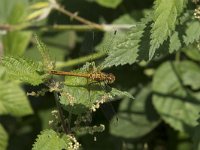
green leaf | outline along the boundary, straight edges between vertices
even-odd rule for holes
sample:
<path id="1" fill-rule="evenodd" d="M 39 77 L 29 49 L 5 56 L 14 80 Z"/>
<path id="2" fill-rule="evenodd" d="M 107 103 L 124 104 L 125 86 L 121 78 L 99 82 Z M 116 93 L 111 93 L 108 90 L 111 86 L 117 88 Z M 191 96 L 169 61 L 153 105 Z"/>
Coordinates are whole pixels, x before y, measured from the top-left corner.
<path id="1" fill-rule="evenodd" d="M 43 65 L 44 66 L 46 70 L 50 70 L 54 69 L 54 65 L 52 61 L 51 62 L 51 58 L 49 54 L 49 51 L 46 46 L 37 36 L 38 35 L 35 35 L 35 39 L 37 44 L 37 47 L 42 57 Z"/>
<path id="2" fill-rule="evenodd" d="M 98 4 L 104 7 L 112 8 L 116 8 L 122 1 L 123 0 L 95 0 Z"/>
<path id="3" fill-rule="evenodd" d="M 48 43 L 48 48 L 46 53 L 48 53 L 45 55 L 50 55 L 48 56 L 53 59 L 52 60 L 60 61 L 64 61 L 66 56 L 69 55 L 70 51 L 70 49 L 74 47 L 75 45 L 76 39 L 76 35 L 74 31 L 66 31 L 64 32 L 63 32 L 53 36 L 42 37 L 44 43 Z M 29 58 L 35 61 L 42 61 L 41 53 L 42 52 L 38 53 L 35 52 L 39 50 L 34 46 L 32 47 L 31 47 L 26 51 L 24 55 Z M 69 40 L 64 40 L 66 38 Z M 53 57 L 52 55 L 53 53 Z"/>
<path id="4" fill-rule="evenodd" d="M 118 44 L 118 41 L 122 41 L 125 37 L 126 36 L 126 32 L 125 31 L 127 30 L 115 30 L 116 34 L 110 34 L 113 32 L 107 32 L 105 33 L 103 38 L 100 44 L 99 44 L 94 48 L 98 51 L 101 51 L 105 53 L 105 52 L 109 52 L 112 48 Z M 118 18 L 111 23 L 114 25 L 119 25 L 130 24 L 134 24 L 136 22 L 131 16 L 126 14 L 127 15 L 123 15 Z M 113 30 L 114 32 L 114 29 Z"/>
<path id="5" fill-rule="evenodd" d="M 4 81 L 0 81 L 0 114 L 9 114 L 15 116 L 22 116 L 29 115 L 33 113 L 32 109 L 24 92 L 20 87 L 18 84 L 13 83 Z"/>
<path id="6" fill-rule="evenodd" d="M 151 41 L 150 43 L 151 45 L 149 53 L 149 59 L 152 59 L 156 51 L 160 46 L 172 33 L 175 29 L 176 21 L 178 16 L 182 13 L 183 9 L 185 6 L 187 1 L 185 0 L 168 0 L 166 5 L 166 1 L 164 0 L 156 0 L 155 2 L 153 19 L 154 21 L 153 25 L 152 23 L 151 37 Z"/>
<path id="7" fill-rule="evenodd" d="M 10 77 L 10 78 L 15 79 L 21 80 L 21 81 L 29 83 L 33 85 L 38 85 L 43 82 L 43 76 L 40 75 L 39 72 L 42 72 L 42 69 L 40 64 L 23 58 L 17 57 L 19 58 L 10 57 L 6 56 L 2 58 L 2 62 L 1 62 L 3 66 L 5 66 L 7 72 Z"/>
<path id="8" fill-rule="evenodd" d="M 5 70 L 6 69 L 2 66 L 0 66 L 0 80 L 4 78 Z"/>
<path id="9" fill-rule="evenodd" d="M 190 86 L 193 90 L 197 90 L 200 89 L 200 83 L 199 79 L 200 73 L 200 67 L 196 64 L 190 61 L 183 61 L 183 63 L 182 61 L 180 65 L 179 63 L 177 70 L 182 79 L 183 84 L 186 86 Z"/>
<path id="10" fill-rule="evenodd" d="M 119 91 L 118 89 L 112 88 L 111 92 L 112 96 L 119 96 L 123 97 L 121 96 L 129 98 L 130 99 L 135 99 L 131 94 L 125 91 Z"/>
<path id="11" fill-rule="evenodd" d="M 3 35 L 3 41 L 2 39 L 3 43 L 5 52 L 6 55 L 19 56 L 23 55 L 23 54 L 29 43 L 31 36 L 31 32 L 19 31 L 8 32 L 4 37 Z"/>
<path id="12" fill-rule="evenodd" d="M 6 55 L 22 55 L 27 47 L 31 37 L 31 32 L 23 31 L 13 31 L 9 32 L 5 35 L 4 35 L 2 40 L 3 42 L 4 47 L 4 51 Z M 27 2 L 26 2 L 23 0 L 16 0 L 14 3 L 10 2 L 13 5 L 9 8 L 9 12 L 6 12 L 5 15 L 7 16 L 6 20 L 4 19 L 3 18 L 5 18 L 5 16 L 2 17 L 2 20 L 4 20 L 5 23 L 13 25 L 18 25 L 24 22 L 24 17 L 26 16 L 27 12 Z M 6 6 L 10 3 L 3 2 Z"/>
<path id="13" fill-rule="evenodd" d="M 196 48 L 198 47 L 190 45 L 189 46 L 183 49 L 183 52 L 191 59 L 196 61 L 200 61 L 200 50 Z"/>
<path id="14" fill-rule="evenodd" d="M 109 93 L 106 93 L 102 87 L 103 86 L 104 88 L 104 85 L 101 85 L 97 83 L 92 83 L 88 81 L 87 80 L 86 78 L 76 77 L 70 76 L 72 77 L 69 76 L 65 77 L 65 81 L 64 92 L 61 93 L 61 103 L 66 110 L 70 111 L 75 114 L 80 114 L 85 113 L 88 111 L 90 111 L 93 105 L 96 101 L 99 101 L 104 99 L 104 97 L 108 97 L 106 98 L 108 101 L 109 97 Z M 76 73 L 82 73 L 80 71 L 76 71 Z"/>
<path id="15" fill-rule="evenodd" d="M 11 14 L 15 15 L 16 16 L 12 18 L 14 18 L 13 21 L 19 20 L 19 19 L 14 19 L 17 18 L 22 18 L 20 19 L 21 21 L 22 21 L 24 17 L 25 16 L 21 16 L 22 12 L 24 11 L 23 9 L 21 10 L 16 11 L 16 14 L 13 14 L 13 10 L 18 7 L 15 6 L 21 7 L 19 6 L 22 5 L 26 6 L 28 5 L 28 1 L 26 0 L 17 0 L 13 1 L 1 0 L 0 5 L 0 22 L 4 24 L 4 23 L 8 23 L 9 20 L 10 21 L 12 20 L 8 17 L 12 16 Z M 9 24 L 10 23 L 12 22 L 9 22 Z"/>
<path id="16" fill-rule="evenodd" d="M 153 81 L 153 92 L 154 90 L 153 99 L 153 103 L 156 109 L 162 118 L 175 129 L 180 131 L 189 132 L 191 131 L 196 124 L 196 119 L 198 118 L 198 114 L 200 105 L 200 93 L 191 91 L 183 84 L 194 86 L 194 81 L 199 82 L 195 80 L 192 82 L 193 78 L 189 78 L 193 73 L 191 72 L 199 72 L 199 67 L 191 62 L 189 62 L 185 61 L 187 62 L 173 63 L 167 62 L 161 65 L 157 70 L 154 76 Z M 197 76 L 199 76 L 198 73 Z"/>
<path id="17" fill-rule="evenodd" d="M 119 39 L 113 42 L 113 47 L 109 50 L 108 55 L 108 56 L 102 64 L 102 66 L 107 67 L 122 65 L 129 64 L 133 64 L 137 59 L 140 45 L 139 44 L 143 35 L 145 27 L 148 22 L 148 20 L 145 20 L 140 23 L 137 24 L 136 27 L 132 27 L 128 33 Z"/>
<path id="18" fill-rule="evenodd" d="M 8 145 L 8 134 L 7 133 L 1 124 L 0 125 L 0 149 L 2 150 L 6 150 Z"/>
<path id="19" fill-rule="evenodd" d="M 189 45 L 191 43 L 198 42 L 200 37 L 200 22 L 198 21 L 191 21 L 187 23 L 187 28 L 185 32 L 187 33 L 185 33 L 186 35 L 184 37 L 184 42 L 187 44 L 185 45 Z"/>
<path id="20" fill-rule="evenodd" d="M 127 98 L 123 100 L 119 107 L 119 112 L 117 113 L 118 119 L 117 125 L 115 125 L 111 124 L 110 129 L 111 134 L 124 138 L 138 138 L 143 136 L 147 134 L 155 128 L 158 124 L 160 122 L 156 113 L 151 104 L 151 90 L 150 86 L 146 86 L 148 87 L 143 88 L 136 96 L 135 100 L 133 101 Z M 148 108 L 145 106 L 148 105 Z"/>
<path id="21" fill-rule="evenodd" d="M 85 113 L 88 111 L 92 111 L 98 109 L 98 106 L 103 103 L 108 101 L 114 97 L 112 96 L 127 96 L 132 98 L 132 96 L 126 92 L 123 92 L 113 88 L 111 88 L 107 85 L 106 84 L 101 82 L 102 83 L 93 80 L 81 77 L 71 76 L 66 76 L 65 79 L 65 83 L 64 88 L 62 93 L 61 91 L 61 103 L 66 110 L 70 111 L 75 114 L 80 114 Z M 92 73 L 88 71 L 90 67 L 91 63 L 88 63 L 79 70 L 74 71 L 74 73 L 83 74 L 90 73 Z"/>
<path id="22" fill-rule="evenodd" d="M 178 32 L 175 31 L 170 38 L 169 48 L 169 52 L 172 53 L 180 49 L 182 45 L 180 40 L 179 37 Z"/>
<path id="23" fill-rule="evenodd" d="M 195 127 L 194 138 L 193 136 L 194 147 L 193 145 L 194 150 L 200 150 L 200 118 L 198 121 L 198 125 Z"/>
<path id="24" fill-rule="evenodd" d="M 71 140 L 67 135 L 63 135 L 59 134 L 54 131 L 50 129 L 51 130 L 46 130 L 42 131 L 36 140 L 36 141 L 33 145 L 33 146 L 32 150 L 60 150 L 64 149 L 68 150 L 68 149 L 70 150 L 70 146 L 72 146 L 69 144 L 72 144 Z M 72 150 L 72 147 L 71 148 Z"/>

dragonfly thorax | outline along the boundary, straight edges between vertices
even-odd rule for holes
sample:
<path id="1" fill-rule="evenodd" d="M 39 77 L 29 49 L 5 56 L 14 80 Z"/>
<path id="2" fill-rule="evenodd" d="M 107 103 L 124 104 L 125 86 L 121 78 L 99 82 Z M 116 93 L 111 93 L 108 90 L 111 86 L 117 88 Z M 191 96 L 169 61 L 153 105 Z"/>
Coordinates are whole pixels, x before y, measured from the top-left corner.
<path id="1" fill-rule="evenodd" d="M 114 75 L 110 73 L 108 74 L 102 72 L 98 72 L 94 73 L 95 72 L 91 73 L 90 72 L 89 77 L 90 79 L 101 82 L 104 82 L 108 84 L 112 84 L 115 80 L 115 76 Z"/>

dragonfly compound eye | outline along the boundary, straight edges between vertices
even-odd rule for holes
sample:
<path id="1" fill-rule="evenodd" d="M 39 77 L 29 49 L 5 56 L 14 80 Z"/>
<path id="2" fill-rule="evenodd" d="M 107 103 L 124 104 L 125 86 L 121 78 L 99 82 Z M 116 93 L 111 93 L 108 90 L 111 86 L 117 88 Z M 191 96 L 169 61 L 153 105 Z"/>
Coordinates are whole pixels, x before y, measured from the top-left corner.
<path id="1" fill-rule="evenodd" d="M 115 76 L 113 74 L 109 73 L 108 75 L 107 73 L 107 80 L 108 84 L 112 84 L 115 80 Z"/>

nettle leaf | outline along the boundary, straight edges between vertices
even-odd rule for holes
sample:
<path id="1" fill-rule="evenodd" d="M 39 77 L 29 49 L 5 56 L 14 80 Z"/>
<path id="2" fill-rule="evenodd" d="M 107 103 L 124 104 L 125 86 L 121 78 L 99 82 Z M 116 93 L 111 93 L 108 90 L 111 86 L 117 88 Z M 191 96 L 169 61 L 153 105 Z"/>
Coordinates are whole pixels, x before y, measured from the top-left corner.
<path id="1" fill-rule="evenodd" d="M 199 68 L 195 63 L 185 61 L 180 63 L 176 62 L 167 62 L 161 65 L 157 70 L 154 76 L 153 83 L 153 103 L 156 109 L 162 118 L 169 124 L 174 128 L 180 131 L 186 131 L 190 132 L 196 124 L 196 120 L 198 116 L 200 104 L 200 92 L 193 92 L 185 86 L 188 85 L 194 88 L 199 87 L 194 83 L 199 81 L 194 79 L 199 75 Z"/>
<path id="2" fill-rule="evenodd" d="M 157 52 L 165 53 L 163 51 L 165 51 L 171 53 L 175 52 L 186 46 L 189 46 L 191 50 L 191 48 L 190 44 L 194 43 L 192 42 L 197 42 L 199 39 L 200 38 L 198 30 L 200 30 L 199 25 L 196 25 L 200 23 L 197 21 L 192 20 L 191 16 L 194 13 L 189 11 L 185 13 L 179 18 L 180 24 L 179 23 L 176 27 L 176 31 L 173 31 L 171 35 L 169 36 L 168 40 L 164 42 L 161 46 L 161 47 L 158 48 Z M 187 55 L 187 52 L 191 57 L 195 57 L 195 55 L 191 56 L 194 51 L 185 51 L 188 48 L 184 48 L 184 51 Z M 196 53 L 197 55 L 195 60 L 198 59 L 198 53 Z"/>
<path id="3" fill-rule="evenodd" d="M 40 64 L 27 59 L 18 57 L 18 58 L 13 57 L 9 56 L 10 57 L 6 56 L 2 58 L 1 62 L 4 67 L 5 67 L 7 72 L 11 79 L 17 79 L 22 81 L 25 82 L 29 83 L 33 85 L 38 85 L 43 82 L 43 76 L 38 73 L 41 72 L 42 72 L 42 66 Z"/>
<path id="4" fill-rule="evenodd" d="M 198 41 L 200 38 L 200 23 L 197 19 L 197 21 L 192 21 L 188 22 L 186 26 L 187 26 L 187 28 L 185 32 L 187 33 L 185 33 L 186 35 L 184 37 L 184 41 L 186 45 L 196 42 L 198 42 Z"/>
<path id="5" fill-rule="evenodd" d="M 152 29 L 153 28 L 152 23 L 151 17 L 146 17 L 146 18 L 136 25 L 136 27 L 132 27 L 128 33 L 120 37 L 119 39 L 115 40 L 108 45 L 110 45 L 108 53 L 108 56 L 102 64 L 103 68 L 108 67 L 121 65 L 128 64 L 132 64 L 136 62 L 145 61 L 147 61 L 152 58 L 150 58 L 148 53 L 150 52 L 150 48 L 152 47 L 151 43 Z M 194 37 L 196 42 L 200 38 L 197 36 L 193 37 L 192 35 L 193 35 L 191 31 L 193 28 L 190 29 L 190 24 L 192 27 L 194 23 L 195 22 L 191 20 L 191 17 L 189 17 L 193 14 L 189 11 L 179 18 L 179 22 L 182 22 L 176 26 L 176 31 L 175 29 L 170 31 L 170 33 L 162 43 L 160 43 L 156 49 L 156 53 L 159 57 L 160 54 L 165 55 L 169 53 L 172 53 L 179 50 L 184 46 L 189 44 L 189 41 L 188 43 L 184 42 L 183 38 L 184 39 L 190 39 L 192 42 Z M 160 36 L 163 31 L 159 31 L 158 34 L 159 34 L 157 38 L 160 38 Z M 150 16 L 152 16 L 150 11 Z M 193 29 L 198 31 L 197 29 Z M 107 41 L 109 41 L 108 38 Z M 174 26 L 175 28 L 175 23 Z"/>
<path id="6" fill-rule="evenodd" d="M 0 146 L 1 150 L 6 150 L 8 145 L 8 134 L 7 133 L 1 124 L 0 125 Z"/>
<path id="7" fill-rule="evenodd" d="M 54 65 L 52 61 L 51 62 L 51 57 L 50 57 L 48 48 L 46 46 L 37 36 L 38 35 L 35 35 L 35 39 L 37 44 L 37 47 L 42 57 L 43 65 L 47 71 L 50 70 L 54 69 Z"/>
<path id="8" fill-rule="evenodd" d="M 24 31 L 13 31 L 9 32 L 5 35 L 4 35 L 2 39 L 4 47 L 4 51 L 6 55 L 11 55 L 15 56 L 18 55 L 22 55 L 27 47 L 31 37 L 32 32 Z M 8 6 L 10 1 L 9 2 L 5 2 L 5 5 L 2 4 L 2 6 L 8 7 L 10 9 L 5 10 L 4 15 L 6 15 L 1 17 L 5 19 L 3 19 L 5 23 L 13 25 L 19 24 L 24 22 L 25 19 L 24 19 L 27 14 L 27 9 L 28 4 L 26 1 L 22 0 L 17 0 L 13 3 L 14 2 L 11 2 L 11 6 Z M 11 43 L 13 44 L 10 44 Z"/>
<path id="9" fill-rule="evenodd" d="M 108 56 L 105 61 L 102 65 L 101 67 L 104 68 L 116 64 L 112 63 L 113 64 L 109 65 L 110 61 L 108 60 L 111 60 L 116 61 L 113 59 L 115 59 L 114 55 L 118 56 L 117 57 L 116 59 L 119 59 L 117 58 L 121 56 L 116 53 L 115 55 L 115 49 L 116 45 L 120 43 L 120 42 L 124 42 L 125 37 L 126 39 L 127 33 L 125 30 L 115 30 L 116 34 L 115 35 L 110 32 L 106 32 L 104 35 L 102 42 L 94 48 L 98 51 L 101 51 L 108 54 Z M 127 15 L 123 15 L 121 16 L 113 22 L 112 21 L 113 26 L 115 24 L 119 25 L 130 24 L 134 24 L 135 22 L 135 21 L 131 16 Z M 119 49 L 118 51 L 120 51 Z"/>
<path id="10" fill-rule="evenodd" d="M 121 38 L 117 40 L 116 40 L 114 44 L 111 44 L 114 46 L 109 50 L 108 55 L 108 56 L 102 64 L 103 67 L 104 65 L 104 68 L 108 67 L 121 65 L 128 64 L 133 64 L 137 59 L 140 45 L 139 44 L 143 35 L 145 27 L 148 22 L 149 21 L 145 20 L 136 25 L 136 26 L 131 28 L 129 32 Z"/>
<path id="11" fill-rule="evenodd" d="M 177 18 L 181 13 L 183 10 L 185 6 L 187 1 L 185 0 L 168 0 L 167 2 L 164 0 L 156 0 L 155 3 L 154 10 L 154 14 L 153 19 L 154 23 L 152 25 L 151 34 L 151 40 L 150 44 L 151 44 L 149 52 L 149 59 L 152 59 L 156 51 L 160 46 L 172 33 L 175 29 L 176 22 Z"/>
<path id="12" fill-rule="evenodd" d="M 127 96 L 132 98 L 132 96 L 126 92 L 123 92 L 113 88 L 111 88 L 107 85 L 104 84 L 106 83 L 102 83 L 81 77 L 71 76 L 66 76 L 65 79 L 65 83 L 64 88 L 62 93 L 61 91 L 61 103 L 66 110 L 71 111 L 71 113 L 77 114 L 81 114 L 92 110 L 97 105 L 99 105 L 105 102 L 107 102 L 115 96 L 120 96 L 122 97 Z M 87 70 L 89 63 L 84 66 L 79 70 L 74 71 L 74 73 L 77 73 L 82 74 L 89 73 Z"/>
<path id="13" fill-rule="evenodd" d="M 170 38 L 169 48 L 169 52 L 172 53 L 180 49 L 182 45 L 182 44 L 179 38 L 178 34 L 179 33 L 175 31 Z"/>
<path id="14" fill-rule="evenodd" d="M 155 112 L 154 109 L 151 104 L 151 90 L 150 86 L 148 86 L 144 88 L 136 95 L 135 101 L 131 101 L 127 98 L 123 100 L 119 107 L 119 110 L 117 114 L 118 118 L 118 120 L 117 125 L 110 125 L 110 131 L 112 135 L 124 138 L 138 138 L 143 136 L 147 134 L 155 128 L 158 124 L 160 122 L 158 116 Z M 148 108 L 145 106 L 148 105 Z"/>
<path id="15" fill-rule="evenodd" d="M 71 141 L 69 137 L 66 135 L 62 135 L 58 133 L 57 133 L 53 130 L 49 129 L 51 130 L 45 130 L 40 133 L 37 138 L 35 144 L 34 142 L 32 150 L 51 150 L 49 149 L 55 150 L 59 150 L 66 149 L 66 150 L 70 148 Z"/>
<path id="16" fill-rule="evenodd" d="M 24 92 L 20 87 L 18 84 L 13 83 L 4 81 L 0 81 L 0 114 L 9 114 L 15 116 L 22 116 L 29 115 L 33 113 L 33 111 Z"/>
<path id="17" fill-rule="evenodd" d="M 112 50 L 113 46 L 114 48 L 118 42 L 119 41 L 123 41 L 123 40 L 126 36 L 127 35 L 126 32 L 128 30 L 124 30 L 116 29 L 114 27 L 113 32 L 107 32 L 105 33 L 103 38 L 100 44 L 98 44 L 95 48 L 95 50 L 100 51 L 104 52 L 102 53 L 107 53 L 111 50 Z M 127 25 L 134 24 L 136 22 L 131 16 L 126 14 L 127 15 L 123 15 L 118 18 L 112 22 L 113 26 L 118 25 L 122 25 L 123 27 L 126 23 Z"/>
<path id="18" fill-rule="evenodd" d="M 104 7 L 112 8 L 116 8 L 122 1 L 123 0 L 95 0 L 95 2 L 96 2 L 100 5 Z"/>
<path id="19" fill-rule="evenodd" d="M 77 114 L 81 114 L 91 110 L 92 107 L 94 103 L 99 101 L 103 99 L 105 95 L 106 98 L 107 96 L 107 101 L 109 97 L 109 93 L 105 93 L 104 90 L 100 84 L 96 83 L 92 83 L 88 81 L 87 80 L 87 79 L 79 77 L 75 77 L 71 76 L 72 77 L 67 76 L 66 78 L 65 76 L 65 81 L 64 92 L 61 93 L 61 103 L 66 110 L 71 111 L 71 113 Z M 75 73 L 81 73 L 79 71 Z"/>
<path id="20" fill-rule="evenodd" d="M 135 99 L 131 94 L 125 91 L 121 91 L 117 89 L 113 88 L 112 89 L 111 94 L 113 95 L 111 96 L 116 96 L 123 97 L 121 96 L 126 97 L 130 99 Z"/>

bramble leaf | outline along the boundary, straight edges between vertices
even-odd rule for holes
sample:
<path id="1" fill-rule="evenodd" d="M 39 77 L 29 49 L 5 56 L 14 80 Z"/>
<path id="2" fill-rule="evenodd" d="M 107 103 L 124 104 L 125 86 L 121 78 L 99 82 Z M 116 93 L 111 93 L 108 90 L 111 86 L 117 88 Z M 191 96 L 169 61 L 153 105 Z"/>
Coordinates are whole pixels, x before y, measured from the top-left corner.
<path id="1" fill-rule="evenodd" d="M 20 87 L 18 84 L 5 81 L 0 81 L 0 114 L 9 114 L 15 116 L 22 116 L 29 115 L 33 113 L 33 111 L 24 92 Z"/>
<path id="2" fill-rule="evenodd" d="M 41 72 L 42 72 L 42 66 L 40 64 L 27 59 L 18 57 L 19 58 L 5 56 L 5 57 L 2 58 L 1 62 L 4 67 L 5 67 L 7 72 L 11 79 L 15 79 L 20 80 L 24 82 L 26 82 L 33 85 L 38 85 L 43 82 L 43 76 L 38 73 Z"/>
<path id="3" fill-rule="evenodd" d="M 190 45 L 190 46 L 187 47 L 183 49 L 183 52 L 191 59 L 196 61 L 200 61 L 200 53 L 199 49 L 195 46 Z"/>
<path id="4" fill-rule="evenodd" d="M 200 89 L 200 81 L 198 80 L 200 75 L 200 67 L 196 64 L 190 61 L 184 61 L 180 64 L 182 65 L 178 65 L 178 69 L 177 70 L 180 75 L 181 76 L 183 85 L 188 86 L 190 86 L 193 90 L 197 90 Z"/>
<path id="5" fill-rule="evenodd" d="M 119 110 L 117 114 L 118 120 L 117 125 L 110 125 L 110 131 L 112 135 L 125 138 L 136 138 L 141 137 L 148 133 L 156 127 L 160 121 L 158 116 L 155 112 L 152 106 L 153 105 L 148 105 L 148 109 L 146 106 L 147 104 L 151 104 L 151 98 L 150 100 L 151 91 L 150 86 L 146 86 L 148 87 L 142 89 L 136 96 L 135 100 L 131 102 L 129 98 L 128 100 L 127 98 L 123 100 L 119 107 Z M 150 110 L 152 111 L 147 111 Z"/>
<path id="6" fill-rule="evenodd" d="M 1 150 L 6 150 L 7 149 L 8 141 L 8 134 L 7 133 L 1 124 L 0 125 L 0 146 Z"/>
<path id="7" fill-rule="evenodd" d="M 194 83 L 199 81 L 198 80 L 200 69 L 198 66 L 191 62 L 184 61 L 179 63 L 167 62 L 161 65 L 156 72 L 154 76 L 153 83 L 153 104 L 160 115 L 164 120 L 174 128 L 180 131 L 184 131 L 190 132 L 196 124 L 196 120 L 198 116 L 200 104 L 200 93 L 191 91 L 191 90 L 185 86 L 188 85 L 196 88 L 200 86 Z"/>

